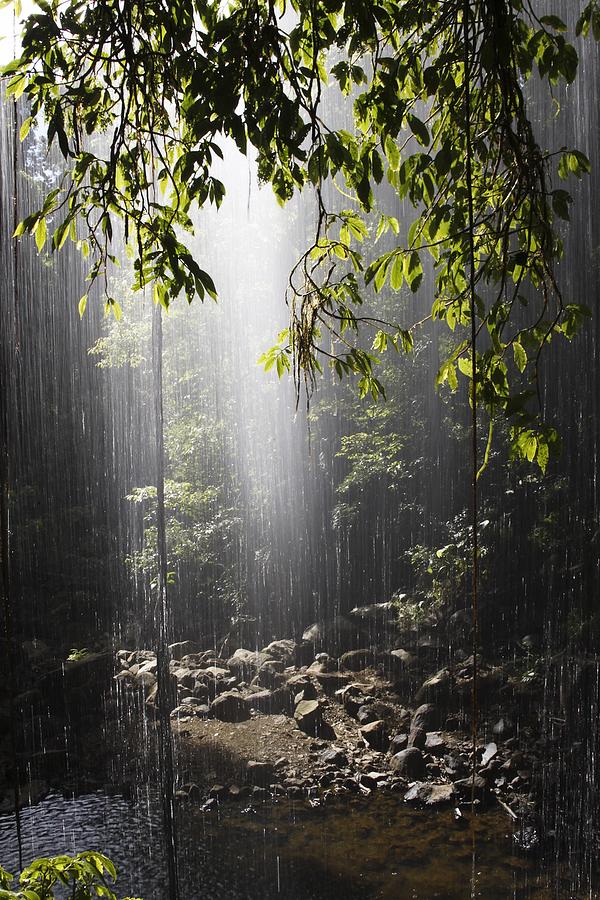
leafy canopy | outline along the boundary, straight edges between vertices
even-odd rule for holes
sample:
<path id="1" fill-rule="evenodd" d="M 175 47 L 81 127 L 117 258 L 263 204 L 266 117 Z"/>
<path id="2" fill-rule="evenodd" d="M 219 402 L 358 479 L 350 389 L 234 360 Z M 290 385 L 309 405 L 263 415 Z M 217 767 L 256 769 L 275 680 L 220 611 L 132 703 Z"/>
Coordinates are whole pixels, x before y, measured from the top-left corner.
<path id="1" fill-rule="evenodd" d="M 21 138 L 40 117 L 46 124 L 49 144 L 57 142 L 66 164 L 63 180 L 17 228 L 16 234 L 32 233 L 41 252 L 48 242 L 47 223 L 53 222 L 52 249 L 60 249 L 70 238 L 90 260 L 89 280 L 104 280 L 107 307 L 120 317 L 119 303 L 109 292 L 107 270 L 123 233 L 135 269 L 135 288 L 153 285 L 155 301 L 167 307 L 178 297 L 216 298 L 216 286 L 190 250 L 192 206 L 220 205 L 226 188 L 213 172 L 224 138 L 231 138 L 242 153 L 256 153 L 260 178 L 270 183 L 282 204 L 307 184 L 315 188 L 318 213 L 316 235 L 290 276 L 291 325 L 261 361 L 312 385 L 325 359 L 340 376 L 357 375 L 360 394 L 383 395 L 376 364 L 388 347 L 409 352 L 418 323 L 377 318 L 377 293 L 429 288 L 432 300 L 427 318 L 443 320 L 457 337 L 436 378 L 456 390 L 459 375 L 471 380 L 469 263 L 473 238 L 478 345 L 477 400 L 493 421 L 501 415 L 511 421 L 513 452 L 545 469 L 556 435 L 536 415 L 537 374 L 541 353 L 555 334 L 571 339 L 588 310 L 562 298 L 553 268 L 561 253 L 560 220 L 568 220 L 571 197 L 561 182 L 589 171 L 588 159 L 574 148 L 541 148 L 527 112 L 527 84 L 535 78 L 552 86 L 575 79 L 578 56 L 558 15 L 539 15 L 532 0 L 237 0 L 101 0 L 36 0 L 36 11 L 23 22 L 21 57 L 6 68 L 9 94 L 27 97 L 30 114 L 21 126 Z M 600 37 L 600 9 L 594 0 L 583 9 L 577 32 Z M 346 98 L 351 124 L 345 129 L 330 120 L 335 92 Z M 406 200 L 414 210 L 409 228 L 387 209 Z M 358 337 L 363 328 L 373 329 L 372 345 L 365 349 Z M 338 187 L 346 208 L 328 201 Z M 471 162 L 472 184 L 467 181 L 467 155 Z M 83 315 L 87 292 L 79 303 Z"/>

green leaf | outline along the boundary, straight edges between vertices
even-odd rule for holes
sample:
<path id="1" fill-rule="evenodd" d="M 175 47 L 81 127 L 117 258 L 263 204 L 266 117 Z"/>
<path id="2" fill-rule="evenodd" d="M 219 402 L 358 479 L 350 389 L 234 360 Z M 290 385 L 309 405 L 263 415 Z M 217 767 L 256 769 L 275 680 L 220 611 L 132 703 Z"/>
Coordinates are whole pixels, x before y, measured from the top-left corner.
<path id="1" fill-rule="evenodd" d="M 33 122 L 33 118 L 30 116 L 25 119 L 22 124 L 20 130 L 19 134 L 21 142 L 25 140 L 30 130 L 31 126 Z"/>
<path id="2" fill-rule="evenodd" d="M 391 136 L 389 134 L 385 136 L 384 147 L 384 151 L 390 167 L 393 171 L 397 171 L 399 169 L 400 161 L 400 154 L 398 146 Z"/>
<path id="3" fill-rule="evenodd" d="M 35 240 L 38 251 L 41 252 L 43 248 L 46 241 L 47 233 L 46 219 L 42 217 L 39 219 L 34 231 L 35 236 Z"/>
<path id="4" fill-rule="evenodd" d="M 87 293 L 80 298 L 78 305 L 78 310 L 80 318 L 82 318 L 85 312 L 87 305 L 88 297 Z"/>
<path id="5" fill-rule="evenodd" d="M 399 290 L 402 286 L 404 275 L 404 261 L 403 257 L 399 252 L 395 256 L 390 275 L 390 284 L 393 290 Z"/>
<path id="6" fill-rule="evenodd" d="M 549 459 L 549 448 L 548 444 L 540 439 L 538 442 L 537 452 L 536 457 L 536 461 L 541 471 L 545 474 L 547 466 Z"/>
<path id="7" fill-rule="evenodd" d="M 518 369 L 521 373 L 525 370 L 527 363 L 527 354 L 521 343 L 516 340 L 513 344 L 513 351 L 515 363 Z"/>
<path id="8" fill-rule="evenodd" d="M 407 118 L 409 126 L 419 143 L 424 146 L 428 146 L 430 142 L 430 135 L 427 127 L 418 117 L 413 114 L 409 114 Z"/>

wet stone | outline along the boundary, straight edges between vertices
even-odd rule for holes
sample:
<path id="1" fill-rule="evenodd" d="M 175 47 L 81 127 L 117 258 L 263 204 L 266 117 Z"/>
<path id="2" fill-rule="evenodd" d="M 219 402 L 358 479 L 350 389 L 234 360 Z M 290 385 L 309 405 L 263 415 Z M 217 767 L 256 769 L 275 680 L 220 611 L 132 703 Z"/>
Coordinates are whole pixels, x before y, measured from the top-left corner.
<path id="1" fill-rule="evenodd" d="M 337 747 L 332 747 L 325 750 L 321 753 L 319 759 L 322 764 L 334 766 L 338 768 L 342 768 L 348 766 L 348 759 L 344 751 Z"/>
<path id="2" fill-rule="evenodd" d="M 402 751 L 406 749 L 408 745 L 408 735 L 404 733 L 400 733 L 393 736 L 390 741 L 389 752 L 395 754 Z"/>
<path id="3" fill-rule="evenodd" d="M 419 727 L 424 728 L 426 732 L 435 730 L 439 727 L 441 722 L 439 709 L 436 705 L 429 703 L 425 703 L 418 707 L 413 716 L 412 723 L 412 728 Z"/>
<path id="4" fill-rule="evenodd" d="M 209 797 L 214 799 L 221 800 L 227 798 L 229 794 L 229 790 L 227 786 L 219 784 L 214 784 L 209 791 Z"/>
<path id="5" fill-rule="evenodd" d="M 440 756 L 446 752 L 447 746 L 442 736 L 439 732 L 430 732 L 426 734 L 425 750 L 433 755 Z"/>
<path id="6" fill-rule="evenodd" d="M 317 700 L 302 700 L 296 706 L 294 714 L 295 719 L 300 729 L 310 734 L 316 734 L 322 721 L 322 713 L 320 705 Z"/>
<path id="7" fill-rule="evenodd" d="M 398 753 L 393 756 L 390 762 L 390 767 L 394 773 L 401 775 L 411 780 L 421 778 L 425 771 L 425 765 L 422 753 L 418 748 L 412 747 Z"/>
<path id="8" fill-rule="evenodd" d="M 212 703 L 210 709 L 212 714 L 218 719 L 229 722 L 239 722 L 247 720 L 250 716 L 248 703 L 241 695 L 233 692 L 225 692 L 216 698 Z"/>
<path id="9" fill-rule="evenodd" d="M 387 749 L 388 741 L 386 726 L 384 720 L 377 720 L 360 728 L 360 734 L 367 745 L 373 749 L 381 751 Z"/>
<path id="10" fill-rule="evenodd" d="M 427 736 L 424 728 L 412 726 L 408 738 L 408 747 L 416 747 L 422 750 L 425 748 Z"/>
<path id="11" fill-rule="evenodd" d="M 376 662 L 376 655 L 373 650 L 367 649 L 359 649 L 343 653 L 339 660 L 340 667 L 345 670 L 356 672 L 374 666 Z"/>
<path id="12" fill-rule="evenodd" d="M 423 782 L 418 782 L 410 787 L 404 798 L 406 802 L 427 806 L 438 806 L 455 802 L 456 798 L 456 793 L 452 784 L 439 784 Z"/>
<path id="13" fill-rule="evenodd" d="M 428 678 L 417 692 L 415 696 L 415 701 L 420 704 L 433 701 L 445 703 L 450 697 L 453 687 L 453 679 L 448 669 L 443 669 Z"/>
<path id="14" fill-rule="evenodd" d="M 173 660 L 179 660 L 184 656 L 199 652 L 200 648 L 196 642 L 189 640 L 172 643 L 168 648 L 170 655 Z"/>

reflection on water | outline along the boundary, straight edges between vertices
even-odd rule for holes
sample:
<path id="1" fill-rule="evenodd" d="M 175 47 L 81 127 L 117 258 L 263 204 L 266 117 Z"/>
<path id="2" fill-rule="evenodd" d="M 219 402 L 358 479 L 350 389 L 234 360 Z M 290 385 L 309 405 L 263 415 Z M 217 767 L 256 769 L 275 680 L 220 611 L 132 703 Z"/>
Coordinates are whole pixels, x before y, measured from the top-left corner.
<path id="1" fill-rule="evenodd" d="M 491 812 L 478 817 L 475 863 L 473 867 L 471 828 L 456 826 L 450 810 L 428 814 L 407 808 L 397 797 L 382 797 L 314 810 L 299 804 L 266 804 L 241 811 L 232 805 L 223 805 L 218 813 L 202 814 L 197 806 L 185 805 L 180 812 L 180 856 L 183 896 L 188 900 L 270 900 L 278 897 L 287 900 L 359 900 L 403 898 L 458 900 L 464 898 L 535 900 L 575 897 L 554 872 L 544 871 L 540 862 L 519 852 L 509 821 L 502 813 Z M 148 900 L 165 900 L 159 809 L 150 796 L 135 803 L 99 792 L 69 800 L 53 795 L 23 813 L 24 861 L 43 855 L 97 848 L 111 857 L 119 870 L 119 896 L 132 892 Z M 11 872 L 17 868 L 12 817 L 1 817 L 0 822 L 0 861 Z"/>

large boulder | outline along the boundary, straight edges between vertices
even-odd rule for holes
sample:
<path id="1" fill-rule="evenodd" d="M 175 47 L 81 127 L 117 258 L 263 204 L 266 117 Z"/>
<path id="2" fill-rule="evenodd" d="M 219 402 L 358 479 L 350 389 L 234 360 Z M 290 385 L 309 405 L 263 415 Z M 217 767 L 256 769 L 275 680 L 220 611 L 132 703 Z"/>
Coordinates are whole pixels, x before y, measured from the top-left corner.
<path id="1" fill-rule="evenodd" d="M 274 767 L 271 763 L 262 761 L 249 760 L 246 765 L 246 773 L 247 779 L 251 784 L 263 787 L 268 787 L 273 781 L 275 777 Z"/>
<path id="2" fill-rule="evenodd" d="M 250 714 L 248 701 L 239 694 L 230 690 L 221 694 L 214 699 L 210 706 L 211 712 L 215 718 L 223 721 L 236 723 L 250 719 Z"/>
<path id="3" fill-rule="evenodd" d="M 392 757 L 390 761 L 390 767 L 394 773 L 412 780 L 419 779 L 423 777 L 425 773 L 425 763 L 422 751 L 415 747 L 411 747 L 399 752 Z"/>
<path id="4" fill-rule="evenodd" d="M 344 616 L 336 616 L 331 619 L 315 623 L 305 630 L 302 636 L 302 641 L 309 641 L 316 647 L 320 647 L 337 652 L 351 649 L 359 645 L 360 633 L 356 623 Z"/>
<path id="5" fill-rule="evenodd" d="M 294 717 L 300 729 L 307 733 L 315 735 L 317 734 L 322 723 L 322 711 L 321 706 L 318 700 L 302 700 L 296 706 L 294 713 Z"/>
<path id="6" fill-rule="evenodd" d="M 173 660 L 180 660 L 185 656 L 189 654 L 194 654 L 199 652 L 201 648 L 196 642 L 189 640 L 172 643 L 168 648 L 170 655 Z"/>
<path id="7" fill-rule="evenodd" d="M 349 671 L 356 672 L 375 666 L 377 659 L 377 653 L 370 649 L 366 648 L 349 651 L 343 654 L 339 659 L 340 669 Z"/>
<path id="8" fill-rule="evenodd" d="M 382 624 L 394 624 L 396 620 L 396 611 L 394 603 L 391 601 L 383 602 L 354 607 L 350 612 L 349 616 L 358 621 L 365 623 L 365 622 Z"/>
<path id="9" fill-rule="evenodd" d="M 441 669 L 425 681 L 416 693 L 415 698 L 416 703 L 421 704 L 434 702 L 446 705 L 450 700 L 453 691 L 454 681 L 452 676 L 448 669 Z"/>
<path id="10" fill-rule="evenodd" d="M 411 727 L 414 728 L 418 727 L 422 728 L 427 732 L 437 730 L 441 724 L 441 713 L 438 707 L 433 704 L 427 703 L 418 707 L 413 716 Z"/>
<path id="11" fill-rule="evenodd" d="M 233 674 L 245 680 L 254 677 L 263 664 L 272 659 L 267 653 L 248 650 L 244 648 L 239 648 L 235 652 L 227 661 L 227 665 Z"/>
<path id="12" fill-rule="evenodd" d="M 425 729 L 417 726 L 411 728 L 408 738 L 408 747 L 416 747 L 420 749 L 424 749 L 426 744 L 427 736 Z"/>
<path id="13" fill-rule="evenodd" d="M 273 689 L 281 686 L 285 681 L 285 677 L 283 674 L 284 666 L 284 662 L 280 660 L 268 660 L 260 668 L 254 681 L 259 686 L 266 688 Z"/>
<path id="14" fill-rule="evenodd" d="M 269 690 L 258 691 L 247 696 L 246 699 L 250 707 L 263 713 L 269 715 L 290 711 L 290 699 L 288 691 L 284 689 L 278 689 L 273 691 Z"/>
<path id="15" fill-rule="evenodd" d="M 298 644 L 293 640 L 287 639 L 273 641 L 260 652 L 275 660 L 279 660 L 283 662 L 285 666 L 298 665 L 297 659 L 298 649 Z"/>
<path id="16" fill-rule="evenodd" d="M 386 726 L 384 720 L 377 720 L 363 726 L 359 730 L 361 735 L 366 744 L 372 749 L 379 751 L 383 751 L 387 749 L 389 742 Z"/>

